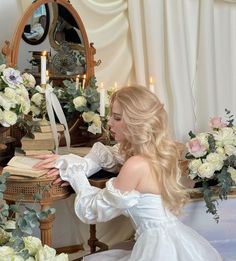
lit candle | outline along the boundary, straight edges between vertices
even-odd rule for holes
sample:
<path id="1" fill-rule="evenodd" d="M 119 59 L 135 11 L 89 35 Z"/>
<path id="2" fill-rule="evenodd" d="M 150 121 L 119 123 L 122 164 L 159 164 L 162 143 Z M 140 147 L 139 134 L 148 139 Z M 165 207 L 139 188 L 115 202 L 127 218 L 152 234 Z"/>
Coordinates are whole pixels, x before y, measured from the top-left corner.
<path id="1" fill-rule="evenodd" d="M 75 87 L 76 85 L 76 90 L 80 89 L 79 88 L 79 74 L 76 78 L 76 84 Z"/>
<path id="2" fill-rule="evenodd" d="M 86 75 L 84 73 L 82 83 L 82 87 L 84 90 L 85 87 Z"/>
<path id="3" fill-rule="evenodd" d="M 44 84 L 45 86 L 46 82 L 46 56 L 47 52 L 45 51 L 44 51 L 41 56 L 41 84 Z"/>
<path id="4" fill-rule="evenodd" d="M 153 83 L 152 77 L 150 77 L 149 88 L 149 90 L 154 93 L 155 93 L 155 87 Z"/>
<path id="5" fill-rule="evenodd" d="M 117 90 L 117 82 L 115 82 L 114 85 L 114 89 Z"/>
<path id="6" fill-rule="evenodd" d="M 106 90 L 105 90 L 103 82 L 101 82 L 100 89 L 100 116 L 103 117 L 105 116 L 105 96 Z"/>
<path id="7" fill-rule="evenodd" d="M 50 71 L 46 70 L 46 81 L 48 84 L 49 80 L 49 72 Z"/>

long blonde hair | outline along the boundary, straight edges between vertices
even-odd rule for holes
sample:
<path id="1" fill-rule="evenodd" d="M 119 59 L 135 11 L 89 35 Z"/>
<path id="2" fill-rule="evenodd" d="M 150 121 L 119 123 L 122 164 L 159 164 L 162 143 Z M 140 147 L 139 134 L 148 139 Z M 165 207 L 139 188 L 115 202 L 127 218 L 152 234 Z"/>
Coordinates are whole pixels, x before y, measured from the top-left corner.
<path id="1" fill-rule="evenodd" d="M 122 119 L 125 123 L 124 140 L 120 145 L 120 152 L 126 159 L 134 155 L 140 155 L 148 159 L 152 171 L 156 174 L 160 189 L 164 205 L 173 213 L 178 214 L 181 208 L 188 199 L 188 195 L 179 181 L 181 176 L 181 172 L 179 168 L 179 155 L 176 144 L 170 136 L 169 132 L 167 114 L 162 104 L 155 94 L 151 93 L 147 88 L 140 86 L 131 86 L 127 87 L 124 87 L 115 92 L 111 98 L 111 107 L 116 100 L 122 108 Z"/>

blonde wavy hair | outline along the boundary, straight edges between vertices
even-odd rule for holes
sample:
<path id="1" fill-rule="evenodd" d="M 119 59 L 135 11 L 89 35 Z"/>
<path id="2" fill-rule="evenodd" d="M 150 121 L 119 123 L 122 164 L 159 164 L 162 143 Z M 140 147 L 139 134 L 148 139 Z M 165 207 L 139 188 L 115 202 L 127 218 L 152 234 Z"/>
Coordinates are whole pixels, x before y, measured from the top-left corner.
<path id="1" fill-rule="evenodd" d="M 156 174 L 165 207 L 175 214 L 179 214 L 181 208 L 188 200 L 188 194 L 183 186 L 180 182 L 181 172 L 179 166 L 179 160 L 180 156 L 176 144 L 169 133 L 167 114 L 162 103 L 160 101 L 155 94 L 151 93 L 147 88 L 140 86 L 128 86 L 120 89 L 112 95 L 110 105 L 112 109 L 113 101 L 117 101 L 121 107 L 122 111 L 122 119 L 125 123 L 124 140 L 120 145 L 120 152 L 126 159 L 134 155 L 140 155 L 147 159 L 153 172 Z"/>

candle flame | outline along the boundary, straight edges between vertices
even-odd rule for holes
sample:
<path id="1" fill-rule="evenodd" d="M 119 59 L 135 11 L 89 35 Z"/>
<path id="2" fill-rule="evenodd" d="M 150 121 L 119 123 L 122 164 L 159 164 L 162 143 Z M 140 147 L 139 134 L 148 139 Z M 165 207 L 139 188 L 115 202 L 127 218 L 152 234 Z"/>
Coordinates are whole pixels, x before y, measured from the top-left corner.
<path id="1" fill-rule="evenodd" d="M 42 56 L 46 56 L 47 55 L 47 51 L 43 51 L 42 54 Z"/>
<path id="2" fill-rule="evenodd" d="M 117 88 L 117 82 L 115 82 L 114 85 L 115 88 Z"/>
<path id="3" fill-rule="evenodd" d="M 86 74 L 84 74 L 83 77 L 83 79 L 86 79 Z"/>
<path id="4" fill-rule="evenodd" d="M 102 89 L 104 87 L 104 83 L 102 81 L 100 85 Z"/>
<path id="5" fill-rule="evenodd" d="M 151 76 L 150 79 L 150 84 L 153 84 L 153 80 Z"/>

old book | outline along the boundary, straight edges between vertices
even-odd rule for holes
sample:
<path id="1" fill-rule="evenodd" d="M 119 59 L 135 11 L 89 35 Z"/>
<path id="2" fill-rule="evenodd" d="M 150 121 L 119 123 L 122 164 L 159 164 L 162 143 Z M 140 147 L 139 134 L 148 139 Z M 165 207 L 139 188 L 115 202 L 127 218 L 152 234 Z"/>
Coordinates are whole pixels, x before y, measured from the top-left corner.
<path id="1" fill-rule="evenodd" d="M 45 133 L 52 132 L 51 125 L 36 125 L 35 128 L 36 131 Z M 58 132 L 61 132 L 65 130 L 65 128 L 63 124 L 56 124 L 56 128 Z"/>
<path id="2" fill-rule="evenodd" d="M 15 156 L 8 162 L 7 166 L 3 168 L 3 173 L 6 172 L 8 172 L 13 175 L 25 176 L 29 177 L 36 178 L 40 177 L 46 174 L 48 170 L 46 169 L 41 170 L 33 169 L 32 167 L 41 160 L 26 156 Z"/>
<path id="3" fill-rule="evenodd" d="M 33 156 L 40 155 L 53 154 L 53 151 L 49 150 L 25 150 L 23 151 L 26 156 Z"/>
<path id="4" fill-rule="evenodd" d="M 51 132 L 43 132 L 35 131 L 30 133 L 29 132 L 28 136 L 33 139 L 38 140 L 42 140 L 50 138 L 53 138 L 53 133 Z"/>
<path id="5" fill-rule="evenodd" d="M 22 143 L 21 149 L 25 151 L 26 150 L 53 150 L 55 146 L 53 137 L 51 138 L 40 140 L 29 138 L 31 137 L 23 136 L 21 140 L 21 145 Z"/>

